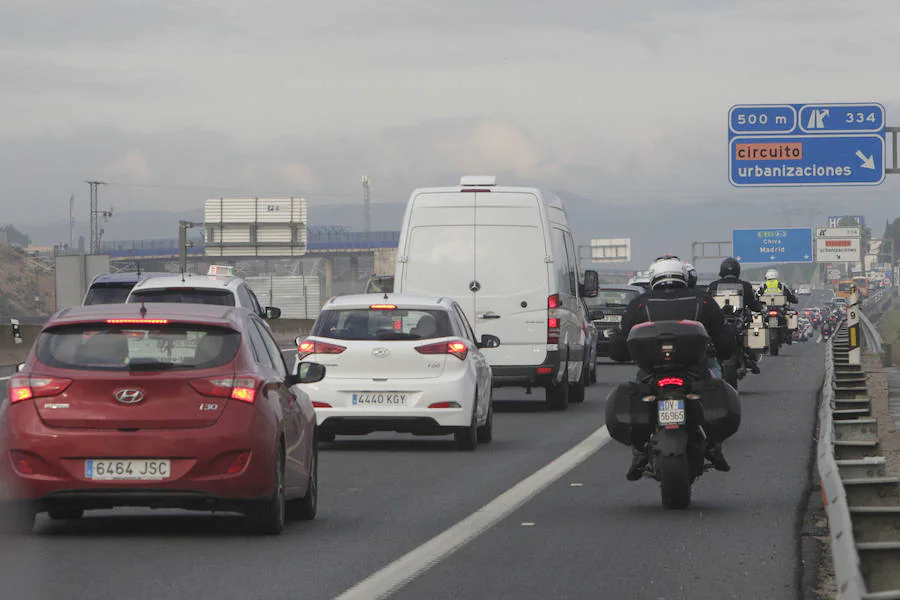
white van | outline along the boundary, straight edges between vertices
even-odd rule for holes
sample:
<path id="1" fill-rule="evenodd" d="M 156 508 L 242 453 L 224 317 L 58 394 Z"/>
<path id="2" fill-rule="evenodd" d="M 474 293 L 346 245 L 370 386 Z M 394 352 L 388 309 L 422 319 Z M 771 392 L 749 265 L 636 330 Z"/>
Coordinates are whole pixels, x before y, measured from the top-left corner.
<path id="1" fill-rule="evenodd" d="M 399 238 L 394 286 L 397 293 L 452 297 L 463 309 L 478 336 L 491 333 L 504 341 L 499 347 L 483 351 L 492 367 L 494 386 L 545 387 L 548 406 L 555 410 L 564 410 L 570 402 L 582 402 L 589 377 L 590 344 L 584 325 L 590 319 L 579 296 L 596 296 L 598 284 L 597 271 L 586 271 L 582 282 L 578 257 L 562 202 L 556 195 L 534 188 L 497 186 L 495 176 L 463 177 L 458 187 L 416 189 L 409 200 Z"/>

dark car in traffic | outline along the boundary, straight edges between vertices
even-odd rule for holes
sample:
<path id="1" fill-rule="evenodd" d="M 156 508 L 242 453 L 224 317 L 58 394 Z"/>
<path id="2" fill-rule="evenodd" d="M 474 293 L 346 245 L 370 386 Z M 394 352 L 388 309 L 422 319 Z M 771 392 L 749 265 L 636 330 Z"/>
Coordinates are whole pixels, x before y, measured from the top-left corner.
<path id="1" fill-rule="evenodd" d="M 295 384 L 313 383 L 324 378 L 324 366 L 303 362 L 291 374 L 269 329 L 252 310 L 227 306 L 147 303 L 81 307 L 62 310 L 46 322 L 26 362 L 9 381 L 9 397 L 0 410 L 0 478 L 5 494 L 0 512 L 5 530 L 31 531 L 36 513 L 47 512 L 51 519 L 80 519 L 85 510 L 130 506 L 242 512 L 252 533 L 280 534 L 287 518 L 311 519 L 316 515 L 318 462 L 316 418 L 310 397 Z"/>
<path id="2" fill-rule="evenodd" d="M 608 357 L 610 340 L 614 331 L 618 328 L 629 302 L 647 292 L 643 287 L 631 285 L 622 285 L 604 284 L 599 286 L 596 297 L 584 298 L 591 313 L 591 319 L 598 331 L 597 340 L 597 357 Z"/>

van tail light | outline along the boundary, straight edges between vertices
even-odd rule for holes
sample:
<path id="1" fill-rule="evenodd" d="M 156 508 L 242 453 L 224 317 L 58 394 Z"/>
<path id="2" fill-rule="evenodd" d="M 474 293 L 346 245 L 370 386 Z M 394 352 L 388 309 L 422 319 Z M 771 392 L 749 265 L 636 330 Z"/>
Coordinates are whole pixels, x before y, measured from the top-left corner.
<path id="1" fill-rule="evenodd" d="M 9 385 L 9 398 L 11 404 L 26 400 L 33 398 L 48 397 L 56 396 L 64 392 L 71 385 L 72 380 L 66 379 L 47 377 L 24 376 L 18 375 L 10 378 Z"/>
<path id="2" fill-rule="evenodd" d="M 255 400 L 258 388 L 262 384 L 262 380 L 250 375 L 236 376 L 227 375 L 222 376 L 190 380 L 189 382 L 192 388 L 202 395 L 213 397 L 228 398 L 252 404 Z"/>
<path id="3" fill-rule="evenodd" d="M 560 322 L 559 318 L 555 317 L 548 317 L 547 324 L 547 344 L 558 344 L 559 340 L 560 328 Z"/>
<path id="4" fill-rule="evenodd" d="M 450 341 L 446 342 L 441 342 L 415 347 L 416 351 L 422 354 L 430 355 L 439 354 L 447 354 L 455 356 L 463 362 L 467 356 L 468 352 L 468 346 L 463 341 Z"/>
<path id="5" fill-rule="evenodd" d="M 302 360 L 307 357 L 313 354 L 329 354 L 333 355 L 340 354 L 346 350 L 346 347 L 318 340 L 303 340 L 298 346 L 298 360 Z"/>
<path id="6" fill-rule="evenodd" d="M 559 294 L 553 294 L 548 297 L 548 306 L 547 304 L 548 309 L 554 309 L 560 307 L 560 299 Z"/>

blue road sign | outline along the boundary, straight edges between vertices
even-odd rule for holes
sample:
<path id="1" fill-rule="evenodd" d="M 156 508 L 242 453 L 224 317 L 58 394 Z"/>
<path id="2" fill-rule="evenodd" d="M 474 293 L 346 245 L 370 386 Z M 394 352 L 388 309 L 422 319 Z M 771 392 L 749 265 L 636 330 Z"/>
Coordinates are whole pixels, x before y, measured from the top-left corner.
<path id="1" fill-rule="evenodd" d="M 877 185 L 883 182 L 885 175 L 885 112 L 882 105 L 875 103 L 825 104 L 737 105 L 729 110 L 729 180 L 737 187 Z"/>
<path id="2" fill-rule="evenodd" d="M 774 229 L 752 229 L 732 230 L 732 253 L 736 259 L 742 263 L 810 263 L 814 261 L 813 242 L 813 230 L 809 228 L 778 228 Z"/>

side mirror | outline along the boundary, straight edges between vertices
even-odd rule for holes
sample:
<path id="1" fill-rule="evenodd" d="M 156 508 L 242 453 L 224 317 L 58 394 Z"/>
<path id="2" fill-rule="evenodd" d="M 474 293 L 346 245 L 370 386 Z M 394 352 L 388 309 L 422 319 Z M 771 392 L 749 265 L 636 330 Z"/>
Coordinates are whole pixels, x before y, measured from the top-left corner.
<path id="1" fill-rule="evenodd" d="M 499 347 L 501 343 L 500 339 L 496 336 L 488 334 L 483 334 L 479 343 L 477 343 L 478 348 L 494 348 Z"/>
<path id="2" fill-rule="evenodd" d="M 265 319 L 277 319 L 281 317 L 282 312 L 280 308 L 274 307 L 265 307 Z"/>
<path id="3" fill-rule="evenodd" d="M 295 346 L 297 346 L 299 348 L 300 345 L 304 339 L 304 337 L 302 336 L 296 336 L 294 340 Z"/>
<path id="4" fill-rule="evenodd" d="M 593 270 L 586 270 L 585 273 L 583 288 L 583 297 L 596 297 L 599 290 L 599 276 L 597 271 Z"/>
<path id="5" fill-rule="evenodd" d="M 325 366 L 318 363 L 308 362 L 300 362 L 293 373 L 287 377 L 286 382 L 288 386 L 299 384 L 307 384 L 319 382 L 325 377 L 326 371 Z"/>
<path id="6" fill-rule="evenodd" d="M 16 367 L 17 372 L 21 372 L 25 367 L 25 363 L 24 362 L 22 363 L 18 363 Z"/>

